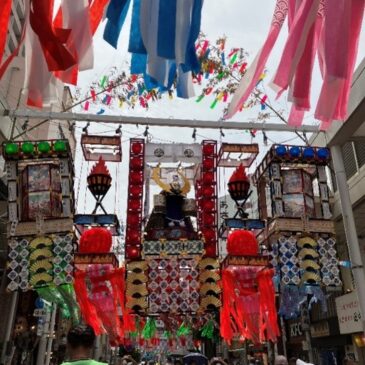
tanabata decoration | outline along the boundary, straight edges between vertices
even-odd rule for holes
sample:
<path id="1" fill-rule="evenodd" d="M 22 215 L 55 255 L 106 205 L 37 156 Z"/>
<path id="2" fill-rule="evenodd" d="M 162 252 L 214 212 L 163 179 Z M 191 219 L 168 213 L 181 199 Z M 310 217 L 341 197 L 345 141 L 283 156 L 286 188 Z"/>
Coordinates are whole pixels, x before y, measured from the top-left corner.
<path id="1" fill-rule="evenodd" d="M 108 333 L 110 341 L 113 345 L 121 344 L 124 340 L 125 332 L 134 330 L 134 322 L 131 317 L 128 310 L 125 306 L 125 268 L 116 268 L 114 263 L 96 263 L 97 260 L 92 260 L 93 256 L 102 261 L 102 256 L 106 254 L 110 251 L 112 240 L 111 234 L 107 229 L 98 227 L 85 231 L 80 239 L 80 253 L 76 255 L 90 256 L 89 264 L 84 261 L 82 265 L 76 263 L 76 267 L 74 287 L 76 295 L 84 321 L 93 327 L 97 334 L 104 333 Z"/>
<path id="2" fill-rule="evenodd" d="M 347 116 L 347 108 L 352 77 L 358 50 L 358 43 L 364 12 L 363 2 L 358 0 L 342 0 L 336 3 L 336 7 L 332 6 L 332 0 L 310 0 L 302 1 L 299 7 L 294 1 L 284 0 L 277 0 L 271 25 L 267 39 L 247 72 L 243 77 L 226 114 L 226 118 L 231 118 L 248 98 L 260 77 L 271 51 L 275 44 L 285 19 L 288 17 L 289 33 L 278 68 L 272 84 L 279 95 L 290 87 L 289 99 L 293 104 L 289 119 L 289 125 L 301 125 L 306 111 L 310 110 L 310 94 L 311 80 L 315 57 L 317 52 L 323 79 L 323 82 L 315 113 L 315 118 L 321 121 L 321 129 L 327 129 L 331 124 L 333 120 L 345 120 Z"/>
<path id="3" fill-rule="evenodd" d="M 250 182 L 245 172 L 245 168 L 241 163 L 240 165 L 234 172 L 230 178 L 228 184 L 228 191 L 231 197 L 234 201 L 240 201 L 246 199 L 248 196 L 250 186 Z"/>
<path id="4" fill-rule="evenodd" d="M 251 340 L 254 344 L 262 343 L 269 340 L 275 342 L 279 334 L 275 302 L 275 292 L 272 279 L 274 274 L 273 270 L 268 268 L 265 264 L 265 260 L 254 260 L 259 257 L 258 253 L 258 243 L 254 244 L 252 238 L 244 233 L 244 231 L 236 231 L 238 232 L 231 242 L 228 252 L 228 256 L 223 263 L 222 278 L 223 306 L 220 313 L 220 332 L 223 339 L 230 344 L 234 336 L 238 336 L 243 340 Z M 237 255 L 237 245 L 241 243 L 241 239 L 237 239 L 239 235 L 243 235 L 242 240 L 248 236 L 249 244 L 246 252 L 244 248 L 240 249 Z M 246 259 L 251 257 L 251 264 L 241 264 L 241 257 Z M 256 251 L 252 249 L 255 245 Z M 234 252 L 236 256 L 232 256 Z"/>

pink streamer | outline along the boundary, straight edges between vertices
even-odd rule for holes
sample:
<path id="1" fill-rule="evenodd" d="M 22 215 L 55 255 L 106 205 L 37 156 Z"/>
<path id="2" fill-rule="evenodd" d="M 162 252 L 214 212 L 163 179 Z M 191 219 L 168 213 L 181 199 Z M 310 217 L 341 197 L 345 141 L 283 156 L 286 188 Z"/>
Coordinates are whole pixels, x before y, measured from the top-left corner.
<path id="1" fill-rule="evenodd" d="M 266 62 L 277 39 L 288 12 L 288 0 L 277 0 L 273 18 L 269 33 L 264 45 L 247 71 L 241 80 L 239 87 L 235 93 L 231 102 L 229 105 L 227 113 L 224 117 L 225 119 L 229 119 L 237 112 L 247 99 L 253 90 L 260 76 L 263 72 Z"/>

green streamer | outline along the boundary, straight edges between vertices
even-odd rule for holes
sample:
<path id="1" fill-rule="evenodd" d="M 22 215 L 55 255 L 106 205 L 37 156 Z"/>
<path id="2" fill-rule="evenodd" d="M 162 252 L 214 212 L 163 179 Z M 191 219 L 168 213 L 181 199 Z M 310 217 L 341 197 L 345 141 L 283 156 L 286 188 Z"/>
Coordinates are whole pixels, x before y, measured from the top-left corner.
<path id="1" fill-rule="evenodd" d="M 238 52 L 236 52 L 232 57 L 230 61 L 230 63 L 232 66 L 235 62 L 237 58 L 238 54 Z"/>
<path id="2" fill-rule="evenodd" d="M 108 79 L 106 75 L 104 75 L 101 80 L 100 82 L 100 86 L 103 88 L 105 88 L 105 86 L 107 82 Z"/>
<path id="3" fill-rule="evenodd" d="M 196 100 L 197 103 L 201 101 L 204 97 L 204 94 L 203 94 L 199 96 Z"/>
<path id="4" fill-rule="evenodd" d="M 142 337 L 147 340 L 153 338 L 156 332 L 156 320 L 153 318 L 148 318 L 144 327 L 142 331 Z"/>
<path id="5" fill-rule="evenodd" d="M 219 73 L 217 77 L 218 80 L 221 80 L 224 76 L 224 72 L 223 71 Z"/>
<path id="6" fill-rule="evenodd" d="M 216 106 L 218 102 L 218 98 L 216 98 L 210 106 L 211 109 L 214 109 Z"/>
<path id="7" fill-rule="evenodd" d="M 214 333 L 214 324 L 212 320 L 210 320 L 206 323 L 205 323 L 201 330 L 201 336 L 204 338 L 213 339 Z"/>
<path id="8" fill-rule="evenodd" d="M 178 337 L 184 336 L 188 336 L 189 335 L 191 331 L 189 326 L 186 326 L 184 322 L 183 322 L 178 329 L 176 334 L 177 334 Z"/>

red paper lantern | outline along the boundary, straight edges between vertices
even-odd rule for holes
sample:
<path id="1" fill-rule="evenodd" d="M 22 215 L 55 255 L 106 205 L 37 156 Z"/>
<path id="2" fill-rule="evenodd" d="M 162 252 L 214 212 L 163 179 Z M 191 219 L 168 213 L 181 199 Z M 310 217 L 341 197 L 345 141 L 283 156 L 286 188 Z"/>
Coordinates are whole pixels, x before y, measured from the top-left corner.
<path id="1" fill-rule="evenodd" d="M 203 154 L 206 155 L 212 155 L 214 152 L 214 145 L 207 145 L 209 144 L 203 146 Z"/>
<path id="2" fill-rule="evenodd" d="M 131 186 L 130 189 L 130 194 L 134 197 L 138 197 L 141 193 L 142 195 L 142 186 L 136 185 L 135 186 Z"/>
<path id="3" fill-rule="evenodd" d="M 112 236 L 110 231 L 104 228 L 96 227 L 91 229 L 85 230 L 80 239 L 79 246 L 79 253 L 106 253 L 110 251 L 112 244 Z"/>
<path id="4" fill-rule="evenodd" d="M 205 211 L 210 211 L 214 210 L 215 206 L 215 205 L 214 201 L 210 200 L 206 200 L 203 204 L 203 207 Z"/>
<path id="5" fill-rule="evenodd" d="M 212 172 L 205 172 L 203 176 L 203 184 L 206 185 L 211 185 L 213 183 L 214 179 L 214 173 Z"/>
<path id="6" fill-rule="evenodd" d="M 128 209 L 135 211 L 140 209 L 141 205 L 139 200 L 135 199 L 130 199 L 128 203 Z"/>
<path id="7" fill-rule="evenodd" d="M 211 186 L 203 188 L 203 191 L 202 192 L 205 197 L 212 197 L 214 194 L 214 188 Z"/>
<path id="8" fill-rule="evenodd" d="M 227 250 L 228 254 L 235 256 L 257 256 L 259 249 L 257 240 L 255 236 L 251 231 L 245 230 L 236 230 L 228 235 L 227 244 Z"/>
<path id="9" fill-rule="evenodd" d="M 139 246 L 127 246 L 126 249 L 126 254 L 127 258 L 132 259 L 138 259 L 140 256 L 140 250 Z"/>
<path id="10" fill-rule="evenodd" d="M 216 247 L 215 243 L 210 243 L 205 245 L 205 256 L 210 257 L 215 257 L 216 255 Z"/>
<path id="11" fill-rule="evenodd" d="M 141 184 L 143 182 L 143 178 L 141 173 L 139 172 L 131 172 L 130 175 L 131 183 L 134 184 Z"/>
<path id="12" fill-rule="evenodd" d="M 142 169 L 143 165 L 143 160 L 139 157 L 133 157 L 130 161 L 130 165 L 132 169 L 137 170 L 138 170 Z"/>
<path id="13" fill-rule="evenodd" d="M 203 162 L 203 168 L 207 170 L 210 170 L 214 168 L 214 160 L 209 158 L 210 159 L 205 159 Z"/>
<path id="14" fill-rule="evenodd" d="M 131 147 L 133 154 L 140 154 L 142 151 L 142 144 L 140 143 L 133 143 L 132 145 L 132 149 Z"/>

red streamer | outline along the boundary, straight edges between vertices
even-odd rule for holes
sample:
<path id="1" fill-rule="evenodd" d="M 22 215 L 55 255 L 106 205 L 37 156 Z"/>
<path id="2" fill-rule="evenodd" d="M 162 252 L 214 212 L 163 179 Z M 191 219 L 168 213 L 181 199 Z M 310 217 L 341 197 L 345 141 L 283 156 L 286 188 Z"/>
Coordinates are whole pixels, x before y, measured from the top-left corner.
<path id="1" fill-rule="evenodd" d="M 0 6 L 0 64 L 3 57 L 7 35 L 8 24 L 9 22 L 10 17 L 12 0 L 2 0 Z"/>

